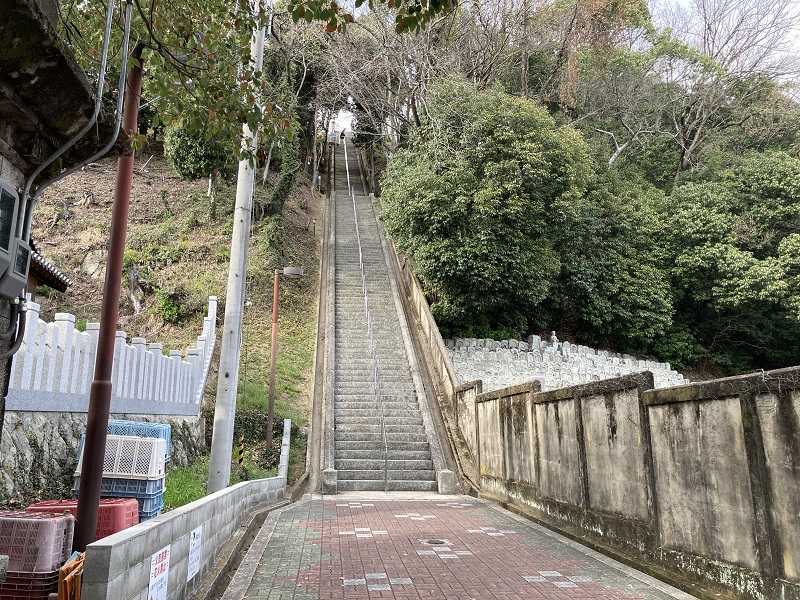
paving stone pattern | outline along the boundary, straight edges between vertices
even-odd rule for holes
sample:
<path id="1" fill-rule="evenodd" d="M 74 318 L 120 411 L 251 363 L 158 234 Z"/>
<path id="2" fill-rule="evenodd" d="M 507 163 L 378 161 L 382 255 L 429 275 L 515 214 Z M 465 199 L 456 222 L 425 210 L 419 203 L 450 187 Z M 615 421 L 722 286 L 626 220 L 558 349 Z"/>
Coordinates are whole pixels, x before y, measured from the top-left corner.
<path id="1" fill-rule="evenodd" d="M 247 576 L 247 561 L 258 563 L 249 585 L 238 582 L 245 595 L 226 594 L 224 598 L 286 599 L 393 598 L 607 600 L 650 600 L 685 599 L 691 597 L 612 561 L 529 522 L 481 501 L 465 497 L 455 501 L 443 502 L 434 499 L 345 501 L 332 496 L 316 496 L 282 511 L 269 538 L 262 532 L 262 545 L 256 540 L 237 577 Z"/>

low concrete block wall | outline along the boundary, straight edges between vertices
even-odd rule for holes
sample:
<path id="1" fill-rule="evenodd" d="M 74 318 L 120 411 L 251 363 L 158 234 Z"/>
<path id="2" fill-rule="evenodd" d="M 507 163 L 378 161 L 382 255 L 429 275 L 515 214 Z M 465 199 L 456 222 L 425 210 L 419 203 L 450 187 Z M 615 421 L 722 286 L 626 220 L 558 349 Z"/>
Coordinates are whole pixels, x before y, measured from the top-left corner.
<path id="1" fill-rule="evenodd" d="M 176 600 L 186 598 L 198 589 L 214 564 L 222 548 L 254 507 L 267 505 L 282 500 L 287 480 L 284 475 L 274 478 L 244 482 L 223 490 L 156 518 L 95 542 L 87 546 L 82 592 L 84 600 L 130 600 L 147 598 L 151 575 L 151 557 L 170 545 L 167 600 Z M 200 570 L 191 580 L 187 581 L 189 551 L 191 532 L 201 527 L 201 557 Z"/>
<path id="2" fill-rule="evenodd" d="M 232 486 L 160 516 L 93 543 L 87 546 L 81 597 L 87 600 L 147 600 L 151 581 L 151 560 L 169 546 L 169 561 L 166 598 L 170 600 L 182 600 L 196 592 L 212 569 L 221 552 L 234 533 L 245 521 L 254 508 L 263 508 L 284 499 L 289 456 L 291 421 L 285 418 L 278 477 L 245 482 Z M 188 578 L 192 532 L 200 529 L 200 557 L 197 573 Z"/>
<path id="3" fill-rule="evenodd" d="M 653 391 L 652 374 L 646 373 L 542 393 L 519 386 L 476 396 L 475 431 L 481 492 L 510 506 L 659 571 L 749 600 L 800 599 L 800 455 L 800 368 L 795 368 Z"/>

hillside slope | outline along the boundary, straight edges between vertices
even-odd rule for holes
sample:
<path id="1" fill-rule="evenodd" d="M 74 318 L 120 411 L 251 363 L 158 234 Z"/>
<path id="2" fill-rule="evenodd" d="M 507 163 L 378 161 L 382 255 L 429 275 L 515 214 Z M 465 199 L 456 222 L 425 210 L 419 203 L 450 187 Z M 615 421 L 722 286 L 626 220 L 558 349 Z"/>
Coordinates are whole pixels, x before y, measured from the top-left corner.
<path id="1" fill-rule="evenodd" d="M 164 348 L 186 350 L 200 333 L 209 295 L 219 297 L 218 323 L 223 322 L 236 181 L 219 185 L 216 218 L 211 219 L 206 181 L 184 182 L 168 166 L 159 143 L 145 148 L 136 162 L 132 189 L 119 324 L 128 334 L 164 344 Z M 268 217 L 253 223 L 251 234 L 242 355 L 241 379 L 264 386 L 268 382 L 273 272 L 277 266 L 302 265 L 308 276 L 281 286 L 279 344 L 278 397 L 288 401 L 303 414 L 307 414 L 316 311 L 322 196 L 312 191 L 300 173 L 282 218 Z M 74 282 L 64 295 L 42 287 L 36 292 L 43 319 L 50 320 L 57 311 L 75 313 L 78 327 L 99 319 L 117 161 L 104 160 L 51 186 L 37 203 L 32 233 L 41 253 Z M 268 198 L 276 179 L 272 174 L 266 186 L 261 187 L 259 174 L 255 198 Z M 214 391 L 217 377 L 211 373 L 208 389 Z"/>

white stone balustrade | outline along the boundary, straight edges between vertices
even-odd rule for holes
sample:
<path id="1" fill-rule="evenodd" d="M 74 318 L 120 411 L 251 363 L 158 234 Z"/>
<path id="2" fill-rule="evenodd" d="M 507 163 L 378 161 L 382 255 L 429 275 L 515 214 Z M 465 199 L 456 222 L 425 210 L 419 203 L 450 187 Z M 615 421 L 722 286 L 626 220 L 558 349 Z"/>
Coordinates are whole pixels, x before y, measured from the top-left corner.
<path id="1" fill-rule="evenodd" d="M 602 380 L 645 370 L 653 372 L 656 388 L 689 384 L 688 380 L 666 363 L 637 359 L 633 356 L 608 352 L 566 342 L 544 340 L 537 336 L 529 336 L 528 341 L 458 338 L 445 340 L 447 351 L 461 383 L 482 379 L 484 393 L 539 379 L 543 391 Z"/>
<path id="2" fill-rule="evenodd" d="M 29 301 L 26 328 L 22 345 L 13 359 L 5 410 L 21 410 L 51 412 L 86 412 L 94 370 L 100 324 L 87 322 L 85 333 L 75 329 L 75 316 L 67 313 L 57 313 L 52 324 L 39 319 L 39 305 Z M 211 295 L 201 335 L 197 339 L 197 347 L 188 349 L 185 361 L 180 350 L 172 350 L 165 356 L 159 343 L 147 343 L 144 338 L 135 337 L 127 344 L 127 334 L 121 330 L 116 332 L 112 378 L 112 413 L 129 413 L 163 415 L 198 415 L 216 340 L 217 297 Z"/>

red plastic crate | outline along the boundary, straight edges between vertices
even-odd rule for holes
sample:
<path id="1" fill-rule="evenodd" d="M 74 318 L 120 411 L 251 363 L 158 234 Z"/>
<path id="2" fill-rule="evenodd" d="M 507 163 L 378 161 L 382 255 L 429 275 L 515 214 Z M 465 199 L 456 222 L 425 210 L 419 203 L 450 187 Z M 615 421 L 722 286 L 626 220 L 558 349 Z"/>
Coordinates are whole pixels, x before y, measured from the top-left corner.
<path id="1" fill-rule="evenodd" d="M 96 540 L 100 539 L 139 523 L 139 514 L 138 503 L 135 498 L 122 498 L 118 499 L 104 499 L 100 500 L 96 533 Z M 57 501 L 48 501 L 37 503 L 26 508 L 26 512 L 49 513 L 62 513 L 66 510 L 76 517 L 77 509 L 77 500 L 59 500 Z"/>
<path id="2" fill-rule="evenodd" d="M 0 600 L 27 598 L 36 600 L 43 599 L 47 599 L 51 593 L 57 592 L 58 586 L 58 571 L 42 572 L 38 573 L 32 572 L 20 572 L 8 571 L 5 581 L 0 584 Z"/>
<path id="3" fill-rule="evenodd" d="M 97 539 L 100 539 L 128 528 L 139 523 L 139 510 L 137 498 L 122 498 L 120 499 L 111 499 L 101 500 L 100 505 L 100 511 L 98 515 Z"/>
<path id="4" fill-rule="evenodd" d="M 74 528 L 74 517 L 70 515 L 60 515 L 19 511 L 0 512 L 0 554 L 5 554 L 9 556 L 8 570 L 20 572 L 47 572 L 57 570 L 65 560 L 65 554 L 71 547 Z"/>

